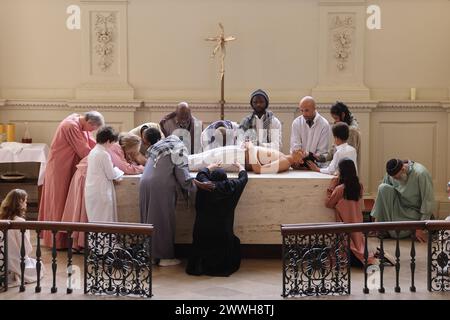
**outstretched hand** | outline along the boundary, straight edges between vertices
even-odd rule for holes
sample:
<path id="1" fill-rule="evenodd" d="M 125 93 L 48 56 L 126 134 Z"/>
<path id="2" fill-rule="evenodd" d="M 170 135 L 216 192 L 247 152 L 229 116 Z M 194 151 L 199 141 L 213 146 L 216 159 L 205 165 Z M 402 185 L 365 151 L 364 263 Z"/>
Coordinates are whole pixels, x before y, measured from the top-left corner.
<path id="1" fill-rule="evenodd" d="M 222 166 L 220 165 L 222 164 L 219 160 L 218 162 L 212 163 L 207 166 L 209 167 L 207 167 L 209 171 L 212 171 Z"/>
<path id="2" fill-rule="evenodd" d="M 245 170 L 245 168 L 238 162 L 236 162 L 232 165 L 235 167 L 240 171 L 238 172 Z"/>
<path id="3" fill-rule="evenodd" d="M 200 189 L 210 192 L 214 190 L 215 188 L 215 184 L 213 182 L 209 181 L 205 182 L 201 182 L 196 179 L 193 180 L 193 181 L 196 186 Z"/>

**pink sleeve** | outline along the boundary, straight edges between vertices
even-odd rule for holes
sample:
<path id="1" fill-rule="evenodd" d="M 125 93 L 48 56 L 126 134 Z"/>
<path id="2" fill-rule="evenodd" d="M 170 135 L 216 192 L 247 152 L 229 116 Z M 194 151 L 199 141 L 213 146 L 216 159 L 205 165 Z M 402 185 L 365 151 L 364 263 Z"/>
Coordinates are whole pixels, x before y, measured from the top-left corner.
<path id="1" fill-rule="evenodd" d="M 327 196 L 327 198 L 325 202 L 325 206 L 329 208 L 335 208 L 335 207 L 339 201 L 340 200 L 343 198 L 343 185 L 342 185 L 335 187 L 331 195 Z"/>
<path id="2" fill-rule="evenodd" d="M 89 143 L 86 134 L 82 131 L 75 125 L 69 125 L 65 131 L 65 137 L 68 143 L 72 148 L 81 160 L 82 159 L 87 156 L 92 148 Z"/>
<path id="3" fill-rule="evenodd" d="M 144 171 L 144 167 L 140 165 L 132 163 L 129 163 L 125 158 L 124 153 L 122 149 L 118 144 L 114 144 L 109 151 L 112 161 L 114 165 L 115 166 L 124 172 L 124 173 L 129 175 L 134 174 L 139 174 L 143 172 Z"/>

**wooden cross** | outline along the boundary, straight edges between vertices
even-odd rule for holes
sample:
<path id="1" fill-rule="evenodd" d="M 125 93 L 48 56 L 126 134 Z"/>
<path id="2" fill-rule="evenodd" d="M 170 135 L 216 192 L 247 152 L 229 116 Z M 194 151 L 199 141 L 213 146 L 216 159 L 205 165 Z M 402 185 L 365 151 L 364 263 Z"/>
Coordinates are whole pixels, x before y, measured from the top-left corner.
<path id="1" fill-rule="evenodd" d="M 219 35 L 214 37 L 210 37 L 205 39 L 207 41 L 214 41 L 217 43 L 211 55 L 213 59 L 220 48 L 221 54 L 221 68 L 220 72 L 221 86 L 221 100 L 219 101 L 221 108 L 221 120 L 224 120 L 224 107 L 225 103 L 224 96 L 224 82 L 225 66 L 226 44 L 228 41 L 232 41 L 236 39 L 234 36 L 229 36 L 225 37 L 224 28 L 222 24 L 223 23 L 219 23 L 220 31 Z"/>

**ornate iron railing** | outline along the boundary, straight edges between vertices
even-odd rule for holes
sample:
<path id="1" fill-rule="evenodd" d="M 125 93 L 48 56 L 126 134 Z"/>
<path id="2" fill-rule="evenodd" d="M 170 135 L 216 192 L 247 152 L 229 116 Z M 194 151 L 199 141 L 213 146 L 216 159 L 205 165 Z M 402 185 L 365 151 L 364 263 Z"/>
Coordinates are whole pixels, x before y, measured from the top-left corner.
<path id="1" fill-rule="evenodd" d="M 8 230 L 19 230 L 21 237 L 20 259 L 21 279 L 19 290 L 21 292 L 25 291 L 25 245 L 24 240 L 26 230 L 33 230 L 37 233 L 36 248 L 36 282 L 35 293 L 41 292 L 42 253 L 40 241 L 41 231 L 51 231 L 53 238 L 53 245 L 51 249 L 51 257 L 52 285 L 50 292 L 55 294 L 58 290 L 56 282 L 58 252 L 56 248 L 56 234 L 62 231 L 67 233 L 68 242 L 67 257 L 67 294 L 73 293 L 72 278 L 74 272 L 72 259 L 73 253 L 72 246 L 73 240 L 72 236 L 73 232 L 84 232 L 85 236 L 84 247 L 84 293 L 96 294 L 119 295 L 117 296 L 133 295 L 148 297 L 152 297 L 152 272 L 151 239 L 153 229 L 152 225 L 123 223 L 119 224 L 111 223 L 77 223 L 0 221 L 0 290 L 7 291 L 8 285 L 7 264 L 8 266 L 7 237 Z"/>
<path id="2" fill-rule="evenodd" d="M 428 241 L 428 271 L 427 275 L 428 279 L 428 291 L 450 291 L 450 231 L 449 222 L 432 221 L 427 224 L 427 229 L 429 230 Z"/>
<path id="3" fill-rule="evenodd" d="M 351 232 L 362 232 L 365 241 L 364 256 L 364 293 L 369 293 L 368 280 L 369 259 L 368 242 L 369 231 L 382 232 L 390 231 L 397 235 L 395 242 L 395 283 L 394 292 L 401 292 L 399 280 L 400 270 L 400 244 L 398 236 L 401 232 L 409 231 L 410 235 L 409 265 L 410 275 L 410 291 L 415 293 L 416 249 L 415 245 L 416 237 L 416 230 L 428 230 L 428 237 L 427 282 L 429 291 L 450 291 L 450 222 L 440 221 L 420 221 L 416 222 L 398 222 L 339 224 L 281 225 L 282 239 L 283 270 L 282 297 L 321 295 L 343 295 L 351 293 L 350 243 L 349 236 Z M 385 293 L 384 278 L 384 263 L 380 263 L 377 267 L 379 272 L 379 281 L 378 292 Z M 383 236 L 378 236 L 379 246 L 379 261 L 385 261 L 384 241 Z"/>
<path id="4" fill-rule="evenodd" d="M 9 226 L 8 222 L 2 221 L 0 221 L 0 292 L 6 291 L 8 286 L 8 281 L 7 277 L 8 273 L 7 252 L 8 244 L 7 246 L 7 242 L 8 238 L 7 235 L 8 226 Z"/>

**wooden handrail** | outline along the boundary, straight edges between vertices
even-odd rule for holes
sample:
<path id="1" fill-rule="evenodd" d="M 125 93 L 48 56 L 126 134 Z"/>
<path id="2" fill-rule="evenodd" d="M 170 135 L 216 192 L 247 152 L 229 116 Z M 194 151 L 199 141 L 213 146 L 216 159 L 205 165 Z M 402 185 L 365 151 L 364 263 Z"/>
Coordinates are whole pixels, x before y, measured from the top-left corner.
<path id="1" fill-rule="evenodd" d="M 153 225 L 146 224 L 118 223 L 75 223 L 57 222 L 35 221 L 20 221 L 0 220 L 0 228 L 10 229 L 33 230 L 48 230 L 52 231 L 69 232 L 77 231 L 82 232 L 91 232 L 114 233 L 128 233 L 137 234 L 152 235 L 153 231 Z"/>
<path id="2" fill-rule="evenodd" d="M 429 230 L 450 230 L 450 221 L 440 220 L 436 220 L 432 221 L 427 221 L 426 224 L 426 229 Z"/>
<path id="3" fill-rule="evenodd" d="M 0 230 L 5 230 L 9 228 L 10 224 L 9 220 L 0 220 Z"/>
<path id="4" fill-rule="evenodd" d="M 363 232 L 389 230 L 401 230 L 426 229 L 426 221 L 406 221 L 404 222 L 385 222 L 363 223 L 336 224 L 318 225 L 309 225 L 299 226 L 298 224 L 294 225 L 290 225 L 286 224 L 281 226 L 281 231 L 283 235 L 296 234 L 300 233 L 305 235 L 312 234 L 337 233 Z"/>

